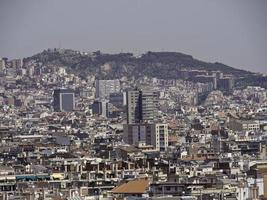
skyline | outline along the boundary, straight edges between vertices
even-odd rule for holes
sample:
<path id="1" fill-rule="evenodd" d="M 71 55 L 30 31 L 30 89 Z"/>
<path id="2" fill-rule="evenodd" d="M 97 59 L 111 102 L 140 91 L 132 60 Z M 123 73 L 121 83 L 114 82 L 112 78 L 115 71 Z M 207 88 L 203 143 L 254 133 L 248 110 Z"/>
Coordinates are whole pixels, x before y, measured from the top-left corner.
<path id="1" fill-rule="evenodd" d="M 0 200 L 134 200 L 267 200 L 267 20 L 267 0 L 46 0 L 0 0 L 0 196 Z"/>
<path id="2" fill-rule="evenodd" d="M 263 0 L 252 1 L 246 0 L 226 1 L 213 0 L 191 1 L 161 1 L 155 0 L 139 1 L 124 1 L 120 0 L 111 2 L 103 1 L 35 1 L 29 0 L 23 1 L 10 1 L 2 0 L 0 4 L 0 26 L 5 28 L 1 31 L 0 44 L 0 57 L 17 58 L 27 57 L 40 52 L 45 49 L 59 47 L 85 51 L 94 51 L 98 50 L 109 53 L 129 52 L 136 53 L 143 53 L 147 51 L 173 51 L 188 54 L 198 59 L 209 62 L 220 62 L 233 67 L 258 72 L 267 73 L 267 59 L 265 55 L 267 51 L 267 42 L 265 38 L 267 31 L 266 20 L 267 2 Z"/>

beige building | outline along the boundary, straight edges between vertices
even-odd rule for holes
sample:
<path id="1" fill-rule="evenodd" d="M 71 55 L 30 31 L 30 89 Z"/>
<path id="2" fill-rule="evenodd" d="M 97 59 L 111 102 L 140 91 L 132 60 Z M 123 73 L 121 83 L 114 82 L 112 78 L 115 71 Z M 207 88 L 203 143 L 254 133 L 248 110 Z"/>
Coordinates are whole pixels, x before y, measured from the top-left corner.
<path id="1" fill-rule="evenodd" d="M 152 124 L 146 123 L 148 124 L 124 124 L 124 128 L 123 139 L 126 143 L 137 146 L 139 146 L 140 143 L 148 145 L 151 145 L 156 149 L 160 151 L 164 151 L 167 149 L 168 145 L 168 126 L 167 124 L 159 123 L 150 123 Z"/>

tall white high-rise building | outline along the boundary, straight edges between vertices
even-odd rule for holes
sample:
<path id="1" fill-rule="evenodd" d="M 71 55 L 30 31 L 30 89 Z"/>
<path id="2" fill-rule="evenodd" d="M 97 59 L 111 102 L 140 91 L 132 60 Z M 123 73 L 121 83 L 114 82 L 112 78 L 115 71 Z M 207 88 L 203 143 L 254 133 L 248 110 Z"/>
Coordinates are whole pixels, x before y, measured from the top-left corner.
<path id="1" fill-rule="evenodd" d="M 151 134 L 151 143 L 157 150 L 164 151 L 167 149 L 168 145 L 168 125 L 166 124 L 156 123 L 151 125 L 151 132 L 154 134 Z"/>

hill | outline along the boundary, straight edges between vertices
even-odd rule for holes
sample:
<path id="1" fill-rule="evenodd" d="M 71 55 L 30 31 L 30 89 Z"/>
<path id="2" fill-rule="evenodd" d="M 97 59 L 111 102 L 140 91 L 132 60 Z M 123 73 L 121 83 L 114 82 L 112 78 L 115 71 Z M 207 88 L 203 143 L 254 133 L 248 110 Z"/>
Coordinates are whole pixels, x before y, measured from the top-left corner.
<path id="1" fill-rule="evenodd" d="M 83 53 L 68 49 L 49 49 L 30 57 L 29 57 L 24 60 L 34 60 L 42 63 L 45 65 L 53 65 L 62 66 L 71 71 L 83 77 L 90 74 L 102 79 L 109 79 L 120 78 L 124 76 L 138 78 L 143 76 L 154 77 L 164 79 L 175 79 L 184 78 L 182 71 L 185 70 L 195 70 L 218 71 L 235 76 L 237 81 L 237 85 L 242 86 L 246 86 L 246 80 L 249 79 L 251 84 L 253 85 L 258 76 L 251 72 L 235 68 L 219 63 L 211 63 L 202 61 L 195 59 L 190 55 L 176 52 L 148 52 L 140 56 L 135 56 L 131 53 L 107 54 L 102 53 L 99 51 L 92 53 Z M 262 77 L 264 81 L 267 77 Z M 266 83 L 262 83 L 267 87 Z"/>

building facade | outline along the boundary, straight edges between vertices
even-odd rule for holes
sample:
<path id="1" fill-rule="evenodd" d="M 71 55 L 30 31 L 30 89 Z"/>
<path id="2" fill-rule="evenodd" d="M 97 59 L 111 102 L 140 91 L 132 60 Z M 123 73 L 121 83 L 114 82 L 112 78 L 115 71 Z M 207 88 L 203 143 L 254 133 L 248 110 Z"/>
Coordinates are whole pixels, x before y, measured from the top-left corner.
<path id="1" fill-rule="evenodd" d="M 234 87 L 234 78 L 232 77 L 222 77 L 224 78 L 220 78 L 218 81 L 217 85 L 219 90 L 224 91 L 231 91 Z"/>
<path id="2" fill-rule="evenodd" d="M 159 123 L 146 123 L 144 124 L 124 124 L 123 131 L 123 140 L 128 144 L 139 146 L 139 144 L 141 144 L 152 145 L 155 149 L 160 151 L 164 151 L 167 149 L 168 145 L 168 126 L 167 124 Z"/>
<path id="3" fill-rule="evenodd" d="M 127 91 L 126 95 L 127 109 L 127 123 L 130 124 L 135 124 L 143 122 L 150 122 L 154 120 L 156 116 L 157 108 L 158 97 L 156 92 L 155 91 L 141 90 L 134 90 L 130 91 Z"/>
<path id="4" fill-rule="evenodd" d="M 75 98 L 74 91 L 73 91 L 69 89 L 55 89 L 53 95 L 53 107 L 55 112 L 70 112 L 74 110 L 75 108 Z"/>
<path id="5" fill-rule="evenodd" d="M 106 101 L 101 101 L 97 100 L 93 102 L 92 107 L 92 114 L 95 115 L 100 115 L 104 117 L 107 117 L 108 111 L 108 102 Z"/>
<path id="6" fill-rule="evenodd" d="M 116 93 L 120 92 L 120 81 L 117 79 L 113 79 L 115 80 L 96 80 L 95 84 L 96 90 L 96 98 L 104 99 L 106 98 L 108 99 L 110 94 L 112 93 Z"/>

